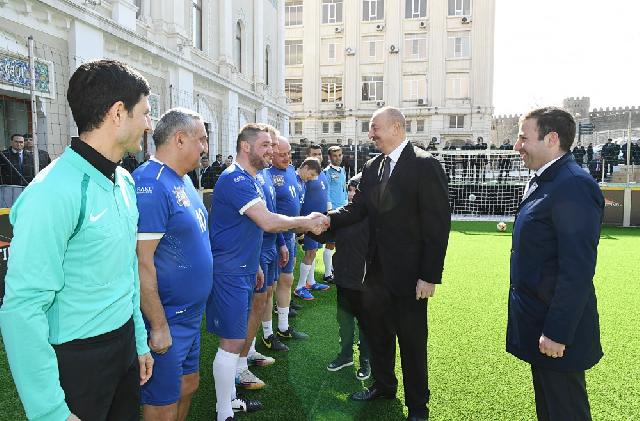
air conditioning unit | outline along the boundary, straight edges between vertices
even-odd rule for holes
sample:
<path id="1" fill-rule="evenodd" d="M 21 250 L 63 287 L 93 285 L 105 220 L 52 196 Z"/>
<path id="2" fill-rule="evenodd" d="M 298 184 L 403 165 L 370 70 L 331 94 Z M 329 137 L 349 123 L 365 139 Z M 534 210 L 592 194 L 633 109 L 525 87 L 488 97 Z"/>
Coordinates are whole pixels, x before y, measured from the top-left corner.
<path id="1" fill-rule="evenodd" d="M 376 31 L 383 31 L 385 27 L 385 25 L 383 24 L 377 24 L 376 27 Z"/>
<path id="2" fill-rule="evenodd" d="M 398 53 L 399 51 L 398 46 L 397 48 L 394 44 L 390 45 L 389 50 L 390 53 Z"/>
<path id="3" fill-rule="evenodd" d="M 345 50 L 346 55 L 353 56 L 351 55 L 355 55 L 355 50 L 351 47 L 347 47 Z"/>
<path id="4" fill-rule="evenodd" d="M 461 20 L 461 23 L 464 24 L 468 24 L 472 22 L 471 16 L 463 16 Z"/>
<path id="5" fill-rule="evenodd" d="M 342 33 L 343 31 L 343 27 L 335 27 L 335 33 Z"/>
<path id="6" fill-rule="evenodd" d="M 427 27 L 427 22 L 425 21 L 420 21 L 419 23 L 419 27 L 423 29 L 426 29 Z"/>
<path id="7" fill-rule="evenodd" d="M 344 105 L 342 102 L 336 102 L 335 104 L 335 108 L 338 109 L 343 109 Z"/>
<path id="8" fill-rule="evenodd" d="M 377 107 L 383 107 L 385 104 L 385 102 L 383 101 L 377 101 L 376 104 Z"/>
<path id="9" fill-rule="evenodd" d="M 427 105 L 426 101 L 422 98 L 418 98 L 420 99 L 417 99 L 417 105 L 419 106 L 423 106 Z"/>

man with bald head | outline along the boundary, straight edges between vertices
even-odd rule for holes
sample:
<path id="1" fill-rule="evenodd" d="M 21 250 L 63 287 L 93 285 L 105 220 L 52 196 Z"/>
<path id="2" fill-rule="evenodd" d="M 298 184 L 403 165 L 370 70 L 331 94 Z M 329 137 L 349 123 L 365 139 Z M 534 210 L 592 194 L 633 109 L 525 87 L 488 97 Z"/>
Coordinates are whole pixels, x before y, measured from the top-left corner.
<path id="1" fill-rule="evenodd" d="M 369 136 L 382 153 L 365 164 L 357 193 L 350 204 L 329 213 L 332 230 L 356 223 L 368 217 L 370 225 L 370 234 L 364 292 L 361 304 L 362 323 L 370 345 L 374 383 L 370 388 L 352 394 L 350 398 L 360 401 L 368 401 L 380 398 L 395 399 L 397 384 L 394 369 L 397 336 L 400 348 L 406 404 L 409 411 L 408 420 L 426 420 L 429 416 L 429 395 L 427 363 L 427 299 L 434 295 L 436 285 L 441 282 L 450 226 L 447 180 L 440 163 L 429 153 L 411 144 L 406 138 L 404 116 L 397 108 L 385 107 L 375 112 L 371 118 Z"/>

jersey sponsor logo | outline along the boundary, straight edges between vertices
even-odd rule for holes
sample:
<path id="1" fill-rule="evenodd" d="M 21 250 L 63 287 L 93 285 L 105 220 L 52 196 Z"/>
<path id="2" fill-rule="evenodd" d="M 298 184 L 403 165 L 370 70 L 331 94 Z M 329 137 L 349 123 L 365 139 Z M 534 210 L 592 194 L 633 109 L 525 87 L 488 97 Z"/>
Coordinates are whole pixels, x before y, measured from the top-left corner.
<path id="1" fill-rule="evenodd" d="M 236 177 L 232 180 L 236 183 L 237 183 L 246 179 L 246 177 L 242 175 L 240 175 Z"/>
<path id="2" fill-rule="evenodd" d="M 176 198 L 176 203 L 177 201 L 178 206 L 187 207 L 191 205 L 190 201 L 183 186 L 176 186 L 173 188 L 173 192 Z"/>
<path id="3" fill-rule="evenodd" d="M 197 220 L 202 233 L 206 232 L 207 227 L 207 223 L 206 218 L 202 209 L 198 208 L 195 212 L 196 218 Z"/>
<path id="4" fill-rule="evenodd" d="M 153 192 L 153 187 L 149 186 L 138 186 L 140 187 L 136 187 L 136 193 L 139 194 L 152 194 Z"/>
<path id="5" fill-rule="evenodd" d="M 272 180 L 273 184 L 277 187 L 281 187 L 284 186 L 285 182 L 285 179 L 283 175 L 273 175 Z"/>
<path id="6" fill-rule="evenodd" d="M 94 222 L 96 222 L 103 217 L 104 214 L 106 213 L 107 209 L 105 209 L 100 212 L 96 214 L 90 214 L 89 217 L 89 221 L 93 223 Z"/>

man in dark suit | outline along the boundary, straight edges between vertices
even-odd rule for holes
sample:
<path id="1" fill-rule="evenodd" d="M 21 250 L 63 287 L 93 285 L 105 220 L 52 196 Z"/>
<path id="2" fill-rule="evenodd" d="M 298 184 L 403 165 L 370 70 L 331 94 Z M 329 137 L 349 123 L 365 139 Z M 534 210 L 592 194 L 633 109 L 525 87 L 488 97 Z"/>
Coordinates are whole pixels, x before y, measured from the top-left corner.
<path id="1" fill-rule="evenodd" d="M 538 419 L 554 421 L 569 420 L 591 420 L 584 371 L 595 365 L 603 355 L 600 343 L 599 320 L 593 279 L 604 204 L 603 196 L 596 182 L 573 159 L 570 150 L 575 134 L 575 122 L 570 114 L 560 109 L 551 107 L 533 110 L 521 118 L 519 136 L 514 149 L 520 153 L 526 167 L 535 172 L 526 189 L 516 217 L 512 241 L 509 302 L 506 348 L 508 352 L 530 364 L 532 373 Z"/>
<path id="2" fill-rule="evenodd" d="M 39 163 L 39 169 L 42 170 L 51 163 L 51 159 L 49 154 L 46 150 L 38 149 Z M 33 153 L 34 149 L 34 145 L 33 136 L 27 133 L 28 134 L 24 134 L 24 149 L 29 152 Z"/>
<path id="3" fill-rule="evenodd" d="M 367 255 L 368 265 L 362 302 L 363 326 L 370 343 L 374 382 L 371 387 L 350 395 L 353 400 L 367 401 L 379 398 L 395 398 L 397 382 L 394 371 L 397 336 L 400 346 L 406 404 L 409 410 L 409 420 L 428 420 L 429 393 L 427 366 L 427 298 L 433 296 L 436 284 L 441 282 L 450 226 L 447 180 L 440 163 L 429 153 L 411 144 L 405 137 L 405 118 L 397 108 L 385 107 L 375 112 L 370 123 L 369 136 L 382 153 L 365 164 L 358 191 L 350 204 L 329 213 L 331 228 L 341 228 L 369 217 L 370 235 Z"/>
<path id="4" fill-rule="evenodd" d="M 25 150 L 25 141 L 23 136 L 19 134 L 13 134 L 11 137 L 11 146 L 2 152 L 3 156 L 0 159 L 0 171 L 2 180 L 2 184 L 9 185 L 15 185 L 26 186 L 35 176 L 33 156 L 29 151 Z"/>

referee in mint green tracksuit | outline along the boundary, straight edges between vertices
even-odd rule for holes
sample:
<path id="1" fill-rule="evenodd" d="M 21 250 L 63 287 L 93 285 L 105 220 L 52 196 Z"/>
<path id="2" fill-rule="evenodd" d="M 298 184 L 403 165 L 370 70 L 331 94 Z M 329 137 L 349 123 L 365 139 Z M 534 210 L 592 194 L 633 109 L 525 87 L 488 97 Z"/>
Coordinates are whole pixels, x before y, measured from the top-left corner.
<path id="1" fill-rule="evenodd" d="M 140 151 L 140 138 L 150 128 L 149 86 L 143 77 L 123 63 L 111 60 L 100 60 L 82 64 L 70 79 L 67 97 L 80 136 L 25 189 L 11 210 L 10 218 L 14 232 L 6 279 L 6 296 L 0 312 L 0 326 L 13 377 L 28 418 L 32 420 L 106 420 L 131 421 L 139 419 L 140 388 L 151 376 L 153 362 L 147 344 L 147 336 L 140 310 L 138 266 L 135 252 L 138 214 L 133 180 L 128 172 L 117 165 L 125 153 Z"/>

